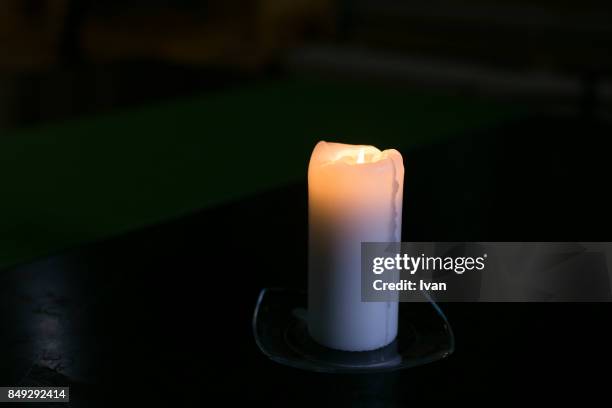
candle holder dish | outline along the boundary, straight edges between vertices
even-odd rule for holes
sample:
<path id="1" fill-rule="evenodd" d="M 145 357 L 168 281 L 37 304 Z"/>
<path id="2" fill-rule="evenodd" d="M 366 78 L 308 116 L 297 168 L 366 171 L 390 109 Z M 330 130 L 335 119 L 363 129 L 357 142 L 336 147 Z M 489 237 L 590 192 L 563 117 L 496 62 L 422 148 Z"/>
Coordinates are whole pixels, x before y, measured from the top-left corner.
<path id="1" fill-rule="evenodd" d="M 359 352 L 334 350 L 320 345 L 311 338 L 307 329 L 307 294 L 302 291 L 287 289 L 263 289 L 258 298 L 253 318 L 253 329 L 256 342 L 261 351 L 272 360 L 278 363 L 310 371 L 333 373 L 367 373 L 393 371 L 418 366 L 446 358 L 454 351 L 454 335 L 446 317 L 437 305 L 429 299 L 422 302 L 399 303 L 398 335 L 392 343 L 380 349 Z"/>

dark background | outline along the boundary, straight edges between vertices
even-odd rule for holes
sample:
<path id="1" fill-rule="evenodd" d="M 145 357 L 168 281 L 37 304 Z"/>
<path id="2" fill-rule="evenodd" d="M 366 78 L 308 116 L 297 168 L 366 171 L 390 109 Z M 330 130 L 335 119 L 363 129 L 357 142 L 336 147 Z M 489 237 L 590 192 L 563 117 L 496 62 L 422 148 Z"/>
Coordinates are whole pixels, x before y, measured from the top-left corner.
<path id="1" fill-rule="evenodd" d="M 263 404 L 275 406 L 399 406 L 440 401 L 497 404 L 510 401 L 552 403 L 608 397 L 606 372 L 611 361 L 608 304 L 442 304 L 456 335 L 456 352 L 444 361 L 397 373 L 353 376 L 308 373 L 277 365 L 260 353 L 251 334 L 251 317 L 259 289 L 272 286 L 305 287 L 307 210 L 305 173 L 308 155 L 316 140 L 331 137 L 350 143 L 379 143 L 401 150 L 406 165 L 403 241 L 609 241 L 611 42 L 610 10 L 594 1 L 563 5 L 547 1 L 460 2 L 336 1 L 4 1 L 0 22 L 0 160 L 4 185 L 0 237 L 0 385 L 71 385 L 74 406 L 106 405 L 114 398 L 122 398 L 126 405 Z M 270 171 L 251 167 L 248 156 L 275 158 Z"/>

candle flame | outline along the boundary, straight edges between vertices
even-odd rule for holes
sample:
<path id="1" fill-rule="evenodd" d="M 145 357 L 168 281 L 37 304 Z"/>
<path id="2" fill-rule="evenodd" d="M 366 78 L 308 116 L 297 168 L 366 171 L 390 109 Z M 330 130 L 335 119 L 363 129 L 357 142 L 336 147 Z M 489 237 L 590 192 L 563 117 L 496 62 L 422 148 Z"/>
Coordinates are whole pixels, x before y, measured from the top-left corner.
<path id="1" fill-rule="evenodd" d="M 361 148 L 358 155 L 357 162 L 359 164 L 361 164 L 365 162 L 365 152 L 364 148 Z"/>

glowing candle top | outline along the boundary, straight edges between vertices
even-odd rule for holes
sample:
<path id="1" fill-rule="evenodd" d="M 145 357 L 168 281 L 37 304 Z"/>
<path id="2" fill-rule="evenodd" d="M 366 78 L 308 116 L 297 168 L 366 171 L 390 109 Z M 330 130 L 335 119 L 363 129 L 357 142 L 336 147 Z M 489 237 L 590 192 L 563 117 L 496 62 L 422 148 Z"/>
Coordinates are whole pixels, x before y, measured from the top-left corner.
<path id="1" fill-rule="evenodd" d="M 319 165 L 324 166 L 332 164 L 337 164 L 341 163 L 350 165 L 361 164 L 372 164 L 380 162 L 385 162 L 387 159 L 394 160 L 400 164 L 402 163 L 401 156 L 397 150 L 391 149 L 381 151 L 376 147 L 368 145 L 353 145 L 338 143 L 333 143 L 321 141 L 316 146 L 311 157 L 310 167 Z"/>
<path id="2" fill-rule="evenodd" d="M 353 145 L 321 141 L 315 147 L 311 157 L 308 171 L 310 212 L 320 214 L 316 216 L 325 217 L 327 225 L 348 217 L 357 216 L 366 218 L 375 213 L 378 220 L 385 219 L 394 227 L 391 234 L 387 234 L 386 241 L 393 241 L 399 236 L 401 223 L 401 209 L 404 172 L 402 155 L 396 149 L 382 150 L 370 145 Z M 386 223 L 380 220 L 379 224 Z M 372 225 L 367 227 L 373 229 Z"/>

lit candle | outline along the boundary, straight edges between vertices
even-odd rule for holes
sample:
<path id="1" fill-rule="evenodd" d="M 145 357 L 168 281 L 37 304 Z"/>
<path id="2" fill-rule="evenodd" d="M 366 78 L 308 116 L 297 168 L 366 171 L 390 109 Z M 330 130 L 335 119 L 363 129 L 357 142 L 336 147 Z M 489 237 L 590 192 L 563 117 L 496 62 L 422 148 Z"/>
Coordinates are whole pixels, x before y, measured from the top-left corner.
<path id="1" fill-rule="evenodd" d="M 395 339 L 397 332 L 398 302 L 361 302 L 361 242 L 399 242 L 401 237 L 402 202 L 404 170 L 401 154 L 395 150 L 381 151 L 372 146 L 329 143 L 321 141 L 317 144 L 311 156 L 308 173 L 309 205 L 309 268 L 308 291 L 308 327 L 311 337 L 320 344 L 335 349 L 350 351 L 363 351 L 376 349 L 387 345 Z"/>

